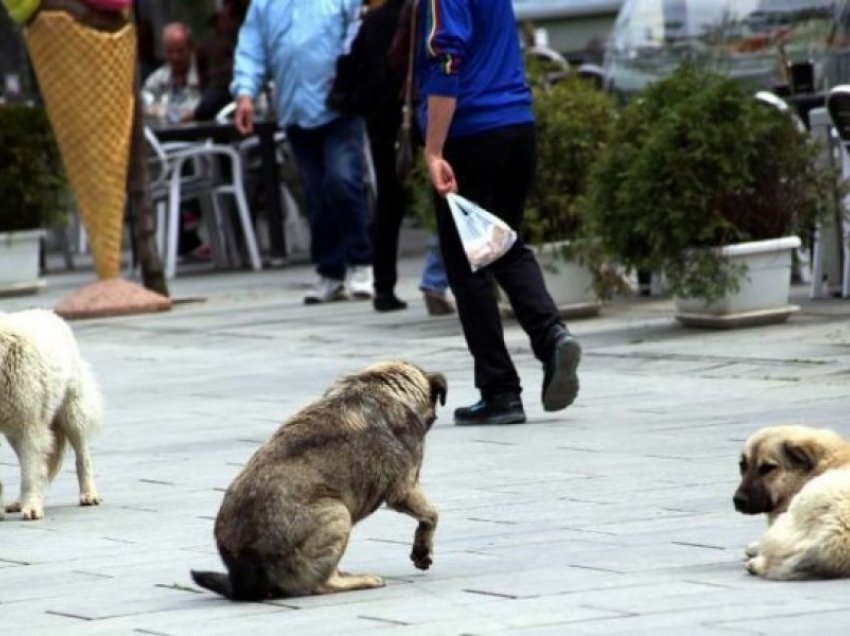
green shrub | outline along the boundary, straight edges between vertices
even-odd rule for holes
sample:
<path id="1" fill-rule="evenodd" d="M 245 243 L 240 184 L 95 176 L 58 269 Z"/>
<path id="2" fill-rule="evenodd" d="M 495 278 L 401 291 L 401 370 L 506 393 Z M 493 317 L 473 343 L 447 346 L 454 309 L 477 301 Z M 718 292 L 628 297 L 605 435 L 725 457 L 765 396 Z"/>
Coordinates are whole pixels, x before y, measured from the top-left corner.
<path id="1" fill-rule="evenodd" d="M 0 199 L 0 231 L 27 230 L 59 224 L 66 219 L 66 187 L 58 151 L 44 109 L 13 105 L 0 106 Z"/>
<path id="2" fill-rule="evenodd" d="M 590 169 L 605 146 L 617 117 L 615 104 L 610 96 L 599 90 L 589 81 L 572 76 L 558 82 L 548 89 L 536 85 L 534 89 L 534 106 L 537 129 L 537 169 L 536 178 L 526 206 L 523 236 L 527 243 L 537 244 L 575 238 L 583 216 L 579 201 L 587 188 Z"/>
<path id="3" fill-rule="evenodd" d="M 807 239 L 817 219 L 828 207 L 831 177 L 817 166 L 815 148 L 808 134 L 797 129 L 790 117 L 744 93 L 734 80 L 684 66 L 670 77 L 648 87 L 627 104 L 607 147 L 603 150 L 591 176 L 587 203 L 587 235 L 599 240 L 606 255 L 629 268 L 663 271 L 670 291 L 681 296 L 714 299 L 736 289 L 743 270 L 730 270 L 714 250 L 692 250 L 737 242 L 767 239 L 796 233 Z"/>

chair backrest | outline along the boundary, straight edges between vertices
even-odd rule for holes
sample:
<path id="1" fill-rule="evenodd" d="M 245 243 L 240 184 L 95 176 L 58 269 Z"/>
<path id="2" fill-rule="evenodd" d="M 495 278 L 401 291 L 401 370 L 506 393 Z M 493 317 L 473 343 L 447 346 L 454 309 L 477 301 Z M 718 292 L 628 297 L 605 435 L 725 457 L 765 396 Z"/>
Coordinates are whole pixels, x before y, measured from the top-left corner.
<path id="1" fill-rule="evenodd" d="M 827 109 L 831 120 L 840 138 L 845 144 L 850 143 L 850 85 L 839 85 L 832 88 L 827 95 L 826 102 Z"/>
<path id="2" fill-rule="evenodd" d="M 215 118 L 216 122 L 223 123 L 230 122 L 228 121 L 232 120 L 236 109 L 236 103 L 232 101 L 226 105 L 216 114 Z"/>
<path id="3" fill-rule="evenodd" d="M 756 100 L 766 105 L 770 106 L 791 117 L 797 130 L 801 132 L 807 132 L 806 126 L 798 114 L 785 100 L 773 93 L 768 91 L 758 91 L 754 96 Z"/>
<path id="4" fill-rule="evenodd" d="M 145 125 L 144 130 L 145 138 L 153 154 L 150 161 L 151 167 L 154 172 L 151 178 L 151 186 L 156 187 L 164 185 L 168 177 L 169 164 L 167 155 L 161 143 L 151 128 Z"/>

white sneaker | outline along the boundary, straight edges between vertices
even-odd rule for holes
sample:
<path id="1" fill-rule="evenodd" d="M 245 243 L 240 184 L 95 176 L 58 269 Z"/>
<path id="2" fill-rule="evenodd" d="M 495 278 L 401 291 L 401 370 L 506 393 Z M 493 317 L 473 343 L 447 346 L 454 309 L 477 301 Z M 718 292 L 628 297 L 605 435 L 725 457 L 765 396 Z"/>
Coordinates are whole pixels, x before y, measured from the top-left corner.
<path id="1" fill-rule="evenodd" d="M 317 304 L 340 300 L 345 300 L 347 297 L 345 286 L 343 281 L 333 279 L 321 276 L 316 285 L 304 296 L 304 304 Z"/>
<path id="2" fill-rule="evenodd" d="M 373 268 L 369 265 L 353 266 L 349 268 L 348 284 L 348 288 L 353 298 L 358 299 L 369 299 L 373 298 L 374 288 Z"/>

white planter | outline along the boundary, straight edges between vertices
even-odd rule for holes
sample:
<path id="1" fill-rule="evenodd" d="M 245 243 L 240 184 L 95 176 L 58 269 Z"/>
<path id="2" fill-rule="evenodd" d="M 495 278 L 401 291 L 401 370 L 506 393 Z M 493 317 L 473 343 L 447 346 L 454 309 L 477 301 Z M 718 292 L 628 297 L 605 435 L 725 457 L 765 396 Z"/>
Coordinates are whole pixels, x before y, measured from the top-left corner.
<path id="1" fill-rule="evenodd" d="M 43 279 L 39 278 L 39 266 L 40 240 L 44 235 L 44 229 L 9 232 L 0 232 L 0 296 L 34 293 L 44 287 L 46 283 Z"/>
<path id="2" fill-rule="evenodd" d="M 747 271 L 740 281 L 739 291 L 710 303 L 698 298 L 675 298 L 676 319 L 688 326 L 719 328 L 729 328 L 777 323 L 787 320 L 789 316 L 799 310 L 798 306 L 789 304 L 792 258 L 792 253 L 802 244 L 798 236 L 791 236 L 776 239 L 736 244 L 720 248 L 720 254 L 729 260 L 730 264 L 746 264 Z"/>

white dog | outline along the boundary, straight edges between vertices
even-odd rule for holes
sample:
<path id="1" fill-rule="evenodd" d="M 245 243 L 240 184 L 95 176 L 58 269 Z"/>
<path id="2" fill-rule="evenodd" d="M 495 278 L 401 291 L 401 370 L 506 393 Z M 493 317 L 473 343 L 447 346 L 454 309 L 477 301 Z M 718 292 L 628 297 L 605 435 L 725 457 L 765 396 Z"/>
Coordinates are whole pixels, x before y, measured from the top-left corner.
<path id="1" fill-rule="evenodd" d="M 67 323 L 53 312 L 45 310 L 29 310 L 13 313 L 0 313 L 0 431 L 7 439 L 18 456 L 21 470 L 21 499 L 5 507 L 6 512 L 22 512 L 24 520 L 43 518 L 43 501 L 46 487 L 59 471 L 67 440 L 75 450 L 81 505 L 96 505 L 101 502 L 93 480 L 87 440 L 99 427 L 102 413 L 102 402 L 99 390 L 86 364 L 81 357 L 73 334 Z M 2 487 L 0 483 L 0 518 L 3 512 Z"/>

